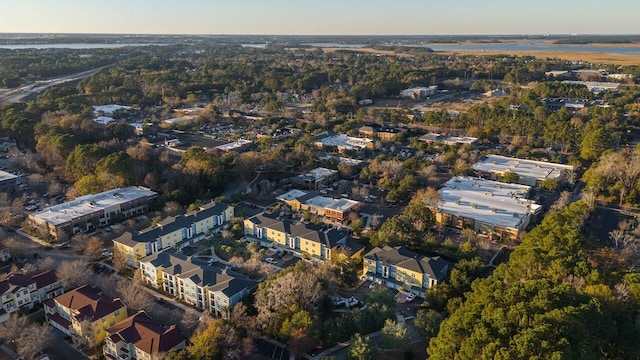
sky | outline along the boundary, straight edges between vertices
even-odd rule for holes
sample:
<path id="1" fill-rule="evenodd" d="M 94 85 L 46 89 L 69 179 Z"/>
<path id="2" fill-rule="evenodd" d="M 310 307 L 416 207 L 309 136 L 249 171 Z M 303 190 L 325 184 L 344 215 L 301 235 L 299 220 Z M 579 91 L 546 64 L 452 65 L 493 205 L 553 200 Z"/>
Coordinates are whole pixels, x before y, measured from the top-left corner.
<path id="1" fill-rule="evenodd" d="M 637 17 L 640 12 L 640 0 L 392 0 L 195 0 L 0 0 L 0 33 L 84 33 L 169 34 L 344 35 L 371 35 L 514 34 L 640 34 Z"/>

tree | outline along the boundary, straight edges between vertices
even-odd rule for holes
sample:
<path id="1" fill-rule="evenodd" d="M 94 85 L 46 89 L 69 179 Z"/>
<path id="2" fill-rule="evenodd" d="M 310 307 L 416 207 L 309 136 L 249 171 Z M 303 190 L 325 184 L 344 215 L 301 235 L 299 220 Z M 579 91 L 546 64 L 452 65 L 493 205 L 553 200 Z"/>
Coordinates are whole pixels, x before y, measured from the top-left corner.
<path id="1" fill-rule="evenodd" d="M 518 174 L 517 174 L 513 172 L 507 171 L 503 173 L 502 180 L 500 181 L 507 183 L 517 183 L 517 182 L 519 178 Z"/>
<path id="2" fill-rule="evenodd" d="M 443 319 L 443 315 L 434 310 L 430 309 L 420 309 L 417 313 L 414 321 L 414 325 L 428 338 L 430 338 L 437 335 L 441 323 Z"/>
<path id="3" fill-rule="evenodd" d="M 626 197 L 636 185 L 640 174 L 640 154 L 636 151 L 630 153 L 624 151 L 622 152 L 612 152 L 607 154 L 602 157 L 595 168 L 595 172 L 604 179 L 617 185 L 619 193 L 619 203 L 622 204 Z"/>
<path id="4" fill-rule="evenodd" d="M 90 260 L 91 259 L 94 259 L 99 257 L 104 247 L 104 245 L 103 241 L 99 238 L 95 236 L 91 236 L 88 240 L 84 249 L 84 254 L 88 256 Z"/>
<path id="5" fill-rule="evenodd" d="M 125 278 L 120 279 L 116 288 L 116 290 L 127 307 L 136 310 L 141 310 L 150 308 L 153 304 L 153 299 L 145 289 L 141 283 L 140 276 L 136 276 L 133 281 Z"/>
<path id="6" fill-rule="evenodd" d="M 189 354 L 189 358 L 195 360 L 202 360 L 223 359 L 222 354 L 222 350 L 219 344 L 223 336 L 221 329 L 221 320 L 210 320 L 205 324 L 198 328 L 190 340 L 190 344 L 187 348 L 187 353 Z"/>
<path id="7" fill-rule="evenodd" d="M 384 326 L 381 331 L 381 343 L 384 348 L 389 349 L 396 349 L 402 347 L 406 343 L 407 337 L 407 329 L 404 325 L 400 324 L 393 320 L 387 319 Z"/>
<path id="8" fill-rule="evenodd" d="M 584 159 L 589 160 L 596 160 L 603 152 L 603 151 L 610 148 L 612 143 L 610 132 L 598 118 L 594 118 L 584 129 L 583 138 L 581 144 L 580 156 Z"/>
<path id="9" fill-rule="evenodd" d="M 540 183 L 540 187 L 545 190 L 550 191 L 554 191 L 558 188 L 559 184 L 557 180 L 553 179 L 545 179 Z"/>
<path id="10" fill-rule="evenodd" d="M 91 274 L 86 262 L 82 260 L 76 260 L 74 261 L 69 261 L 61 262 L 58 267 L 57 272 L 58 277 L 62 283 L 64 288 L 68 289 L 75 288 L 88 283 L 89 278 Z"/>
<path id="11" fill-rule="evenodd" d="M 375 359 L 375 352 L 371 345 L 369 337 L 365 336 L 364 337 L 357 333 L 352 340 L 352 344 L 347 354 L 347 360 L 371 360 Z"/>

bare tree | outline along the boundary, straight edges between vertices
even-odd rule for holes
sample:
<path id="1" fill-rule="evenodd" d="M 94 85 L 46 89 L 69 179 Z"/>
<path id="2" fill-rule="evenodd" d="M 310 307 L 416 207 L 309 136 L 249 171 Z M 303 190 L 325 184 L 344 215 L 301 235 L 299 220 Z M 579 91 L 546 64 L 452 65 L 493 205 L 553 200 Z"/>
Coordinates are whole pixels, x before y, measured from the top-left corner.
<path id="1" fill-rule="evenodd" d="M 103 242 L 99 237 L 93 236 L 88 239 L 88 240 L 84 249 L 84 254 L 88 256 L 90 259 L 94 259 L 99 257 L 104 247 L 104 243 Z"/>
<path id="2" fill-rule="evenodd" d="M 21 334 L 16 341 L 16 351 L 25 359 L 34 359 L 52 342 L 53 338 L 52 328 L 47 323 L 39 324 L 33 323 L 24 328 Z"/>
<path id="3" fill-rule="evenodd" d="M 57 270 L 58 277 L 62 283 L 65 288 L 74 288 L 87 283 L 90 277 L 91 273 L 87 266 L 86 262 L 82 260 L 77 260 L 73 261 L 68 261 L 60 263 Z"/>
<path id="4" fill-rule="evenodd" d="M 568 205 L 570 201 L 571 193 L 567 191 L 562 191 L 559 198 L 550 206 L 549 211 L 550 212 L 556 212 L 560 210 L 561 210 Z"/>
<path id="5" fill-rule="evenodd" d="M 55 261 L 50 257 L 46 257 L 46 258 L 41 260 L 37 265 L 38 272 L 43 272 L 55 269 Z"/>
<path id="6" fill-rule="evenodd" d="M 153 298 L 145 290 L 138 276 L 133 281 L 125 278 L 119 280 L 116 290 L 123 302 L 126 303 L 129 308 L 136 310 L 148 309 L 152 307 L 153 303 Z"/>
<path id="7" fill-rule="evenodd" d="M 635 185 L 640 175 L 640 154 L 634 152 L 630 154 L 625 151 L 623 152 L 614 152 L 603 156 L 596 168 L 596 172 L 608 181 L 613 181 L 619 183 L 618 189 L 620 196 L 619 203 L 622 204 L 625 198 Z"/>

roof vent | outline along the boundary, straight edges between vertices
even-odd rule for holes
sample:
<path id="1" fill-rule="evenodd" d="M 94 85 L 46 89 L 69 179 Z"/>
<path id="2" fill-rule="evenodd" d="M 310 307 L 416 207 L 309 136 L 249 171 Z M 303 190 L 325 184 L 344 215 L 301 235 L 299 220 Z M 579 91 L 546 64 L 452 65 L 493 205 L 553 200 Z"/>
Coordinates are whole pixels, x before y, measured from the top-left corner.
<path id="1" fill-rule="evenodd" d="M 498 210 L 496 208 L 492 208 L 491 211 L 493 213 L 497 213 Z"/>
<path id="2" fill-rule="evenodd" d="M 475 209 L 477 209 L 477 207 L 478 205 L 474 203 L 470 205 L 472 206 L 471 207 Z"/>

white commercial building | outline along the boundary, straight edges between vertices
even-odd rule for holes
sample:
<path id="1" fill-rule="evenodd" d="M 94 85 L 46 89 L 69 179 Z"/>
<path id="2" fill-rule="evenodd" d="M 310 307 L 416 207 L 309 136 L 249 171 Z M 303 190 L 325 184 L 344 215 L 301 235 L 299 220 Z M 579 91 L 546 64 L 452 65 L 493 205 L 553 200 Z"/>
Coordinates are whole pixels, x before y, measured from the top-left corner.
<path id="1" fill-rule="evenodd" d="M 514 184 L 507 184 L 478 178 L 457 176 L 451 179 L 438 191 L 441 197 L 442 201 L 435 210 L 436 214 L 436 221 L 442 224 L 460 229 L 469 228 L 478 233 L 503 238 L 516 238 L 529 224 L 532 216 L 541 210 L 541 206 L 526 198 L 531 188 L 529 186 Z"/>
<path id="2" fill-rule="evenodd" d="M 574 170 L 574 166 L 533 160 L 513 158 L 497 155 L 488 155 L 472 166 L 472 169 L 484 176 L 492 180 L 501 180 L 503 176 L 506 172 L 511 172 L 518 175 L 517 183 L 532 186 L 539 186 L 542 181 L 549 179 L 560 181 L 565 179 L 567 173 Z"/>
<path id="3" fill-rule="evenodd" d="M 337 147 L 338 151 L 341 152 L 345 150 L 362 150 L 366 148 L 373 148 L 373 140 L 366 138 L 357 138 L 348 136 L 344 134 L 340 134 L 338 135 L 328 136 L 318 139 L 314 144 L 319 147 L 333 146 Z"/>
<path id="4" fill-rule="evenodd" d="M 114 189 L 100 193 L 78 197 L 74 200 L 49 207 L 41 211 L 29 215 L 30 224 L 43 235 L 50 236 L 57 240 L 64 236 L 70 236 L 77 233 L 94 230 L 101 226 L 107 225 L 111 221 L 116 219 L 120 216 L 124 218 L 134 216 L 147 211 L 149 202 L 157 197 L 157 193 L 143 187 L 132 186 L 132 187 Z"/>

